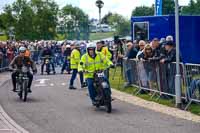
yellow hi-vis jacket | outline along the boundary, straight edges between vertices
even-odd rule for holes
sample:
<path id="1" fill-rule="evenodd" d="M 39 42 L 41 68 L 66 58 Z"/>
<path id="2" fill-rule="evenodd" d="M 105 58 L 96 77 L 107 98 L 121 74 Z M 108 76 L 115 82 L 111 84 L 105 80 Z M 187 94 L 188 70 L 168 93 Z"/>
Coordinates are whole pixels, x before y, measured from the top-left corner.
<path id="1" fill-rule="evenodd" d="M 75 49 L 73 49 L 70 56 L 70 65 L 71 69 L 78 69 L 78 65 L 80 61 L 81 55 L 79 50 Z"/>
<path id="2" fill-rule="evenodd" d="M 109 66 L 114 64 L 100 52 L 96 52 L 96 56 L 97 57 L 93 58 L 88 55 L 88 53 L 87 53 L 83 55 L 79 64 L 78 70 L 79 72 L 82 71 L 87 71 L 84 74 L 84 78 L 94 78 L 94 72 L 97 70 L 104 70 L 107 68 L 104 66 Z"/>
<path id="3" fill-rule="evenodd" d="M 103 47 L 101 51 L 108 59 L 111 59 L 112 55 L 108 49 L 108 47 Z"/>

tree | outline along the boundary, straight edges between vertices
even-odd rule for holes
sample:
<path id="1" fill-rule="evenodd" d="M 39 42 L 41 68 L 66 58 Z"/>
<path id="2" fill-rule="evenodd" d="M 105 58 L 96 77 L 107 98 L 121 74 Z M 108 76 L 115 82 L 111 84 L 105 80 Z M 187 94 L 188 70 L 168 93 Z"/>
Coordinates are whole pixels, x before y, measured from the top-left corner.
<path id="1" fill-rule="evenodd" d="M 120 15 L 116 13 L 112 14 L 114 13 L 110 13 L 108 14 L 103 18 L 106 18 L 105 21 L 106 19 L 108 26 L 109 24 L 112 28 L 116 29 L 116 30 L 115 34 L 118 35 L 125 36 L 130 34 L 130 26 L 131 28 L 130 23 L 130 21 L 122 16 L 123 15 Z"/>
<path id="2" fill-rule="evenodd" d="M 60 13 L 60 17 L 62 20 L 62 26 L 64 26 L 63 29 L 65 29 L 65 34 L 68 40 L 69 39 L 85 39 L 87 40 L 89 36 L 89 20 L 88 15 L 84 13 L 81 9 L 77 7 L 73 7 L 72 5 L 65 5 L 67 6 L 63 7 Z"/>
<path id="3" fill-rule="evenodd" d="M 35 36 L 39 39 L 45 39 L 49 40 L 50 39 L 54 39 L 54 38 L 56 35 L 57 18 L 58 10 L 58 5 L 52 0 L 31 0 L 30 4 L 31 6 L 34 11 L 35 16 L 33 20 L 33 21 L 35 32 L 34 36 Z"/>
<path id="4" fill-rule="evenodd" d="M 154 6 L 150 7 L 144 6 L 138 6 L 140 7 L 136 7 L 132 12 L 132 16 L 153 16 L 154 14 Z"/>
<path id="5" fill-rule="evenodd" d="M 12 4 L 12 11 L 13 15 L 16 20 L 16 22 L 14 26 L 15 27 L 15 31 L 16 39 L 24 39 L 33 40 L 33 39 L 32 35 L 34 30 L 33 27 L 33 18 L 34 14 L 33 11 L 26 0 L 18 0 Z"/>
<path id="6" fill-rule="evenodd" d="M 174 0 L 163 0 L 162 7 L 162 14 L 165 15 L 174 14 L 175 10 L 175 4 Z"/>
<path id="7" fill-rule="evenodd" d="M 200 15 L 200 0 L 196 0 L 196 3 L 194 0 L 190 0 L 189 4 L 188 5 L 188 6 L 183 7 L 181 13 L 181 14 L 186 15 Z"/>
<path id="8" fill-rule="evenodd" d="M 108 20 L 110 16 L 111 17 L 113 15 L 110 11 L 109 13 L 105 15 L 102 19 L 102 23 L 108 24 Z"/>
<path id="9" fill-rule="evenodd" d="M 56 35 L 57 18 L 58 6 L 53 0 L 16 0 L 13 4 L 6 6 L 3 13 L 1 15 L 1 19 L 6 31 L 7 31 L 7 36 L 9 32 L 9 29 L 14 29 L 14 32 L 17 40 L 22 40 L 27 39 L 25 40 L 45 39 L 53 39 Z"/>

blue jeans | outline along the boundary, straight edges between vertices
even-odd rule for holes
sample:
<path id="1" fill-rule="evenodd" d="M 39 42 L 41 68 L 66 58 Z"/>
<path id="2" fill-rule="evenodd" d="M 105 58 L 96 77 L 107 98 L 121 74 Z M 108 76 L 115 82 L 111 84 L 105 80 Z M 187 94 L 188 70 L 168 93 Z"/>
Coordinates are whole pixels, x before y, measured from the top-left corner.
<path id="1" fill-rule="evenodd" d="M 74 80 L 75 80 L 78 73 L 78 70 L 76 69 L 71 70 L 73 71 L 72 74 L 70 81 L 70 86 L 73 86 L 74 82 Z M 79 73 L 81 85 L 83 84 L 83 73 Z"/>
<path id="2" fill-rule="evenodd" d="M 94 86 L 93 82 L 94 84 L 94 79 L 92 78 L 87 78 L 88 89 L 90 98 L 93 102 L 94 101 L 97 94 L 96 89 L 95 90 Z"/>

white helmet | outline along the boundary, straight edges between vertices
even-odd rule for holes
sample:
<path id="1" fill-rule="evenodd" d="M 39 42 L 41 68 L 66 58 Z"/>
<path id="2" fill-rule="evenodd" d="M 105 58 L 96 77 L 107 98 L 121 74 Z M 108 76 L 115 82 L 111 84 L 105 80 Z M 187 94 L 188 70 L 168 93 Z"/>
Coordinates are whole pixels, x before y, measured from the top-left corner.
<path id="1" fill-rule="evenodd" d="M 23 46 L 22 45 L 19 49 L 20 54 L 22 51 L 22 53 L 26 51 L 26 48 Z"/>
<path id="2" fill-rule="evenodd" d="M 170 35 L 166 37 L 166 41 L 173 41 L 173 36 Z"/>
<path id="3" fill-rule="evenodd" d="M 90 48 L 94 48 L 95 49 L 96 48 L 96 44 L 92 42 L 91 42 L 87 44 L 87 49 Z"/>

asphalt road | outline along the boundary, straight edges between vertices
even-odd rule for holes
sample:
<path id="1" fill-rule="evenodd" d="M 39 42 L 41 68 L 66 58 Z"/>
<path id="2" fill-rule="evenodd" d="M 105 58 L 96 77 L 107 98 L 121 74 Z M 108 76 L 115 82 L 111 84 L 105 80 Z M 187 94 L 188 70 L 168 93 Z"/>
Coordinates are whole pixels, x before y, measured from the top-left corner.
<path id="1" fill-rule="evenodd" d="M 113 111 L 111 114 L 107 114 L 103 108 L 99 110 L 92 106 L 88 96 L 86 95 L 87 93 L 86 89 L 70 90 L 68 89 L 68 85 L 70 76 L 57 74 L 58 75 L 49 75 L 51 76 L 43 75 L 44 76 L 39 75 L 35 76 L 34 81 L 32 87 L 33 93 L 28 96 L 28 101 L 25 103 L 19 100 L 17 94 L 11 92 L 12 86 L 11 81 L 7 82 L 4 86 L 0 88 L 0 103 L 7 113 L 13 119 L 21 126 L 32 133 L 200 133 L 200 124 L 185 120 L 179 119 L 149 110 L 130 104 L 126 103 L 116 100 L 113 103 Z M 77 87 L 80 82 L 76 81 Z M 45 81 L 40 79 L 46 79 Z"/>

